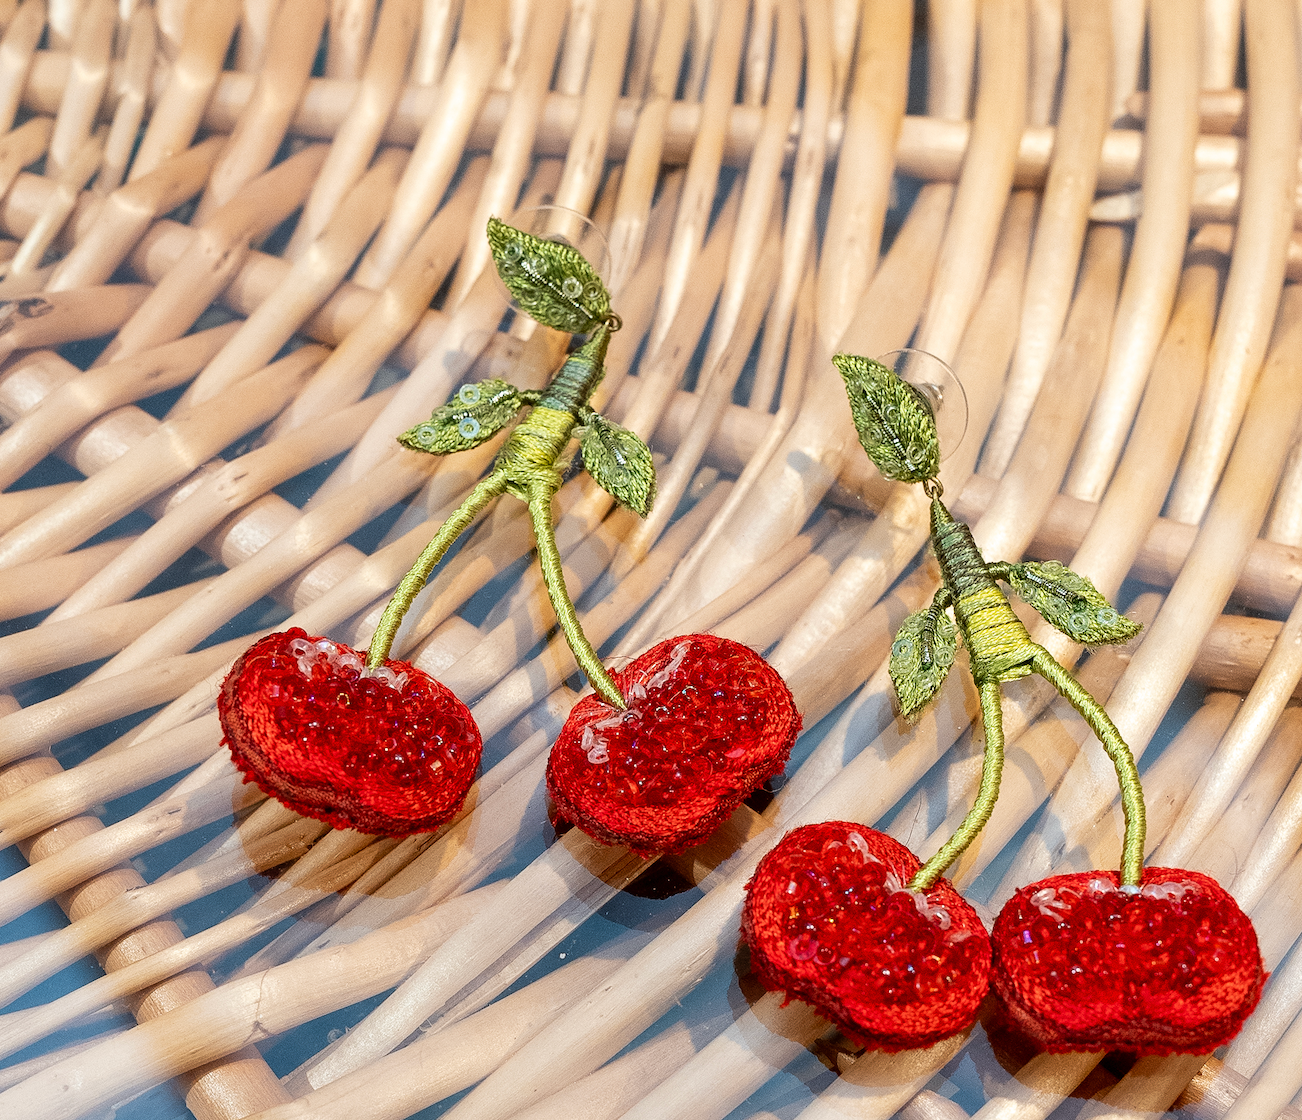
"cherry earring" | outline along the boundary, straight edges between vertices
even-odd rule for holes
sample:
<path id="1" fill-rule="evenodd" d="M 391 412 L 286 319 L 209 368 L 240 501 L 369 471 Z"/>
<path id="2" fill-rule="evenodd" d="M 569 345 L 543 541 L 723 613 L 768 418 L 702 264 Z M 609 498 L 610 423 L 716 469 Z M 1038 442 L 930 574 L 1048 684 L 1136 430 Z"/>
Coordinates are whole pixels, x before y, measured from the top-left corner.
<path id="1" fill-rule="evenodd" d="M 1209 1051 L 1233 1037 L 1257 1003 L 1265 978 L 1253 926 L 1228 893 L 1205 875 L 1180 869 L 1144 868 L 1145 812 L 1141 784 L 1132 754 L 1104 709 L 1048 651 L 1033 641 L 997 584 L 1003 581 L 1049 622 L 1078 643 L 1122 643 L 1139 631 L 1086 578 L 1055 562 L 987 562 L 964 524 L 955 521 L 941 499 L 939 438 L 928 395 L 877 361 L 844 354 L 832 358 L 846 383 L 851 412 L 863 446 L 886 479 L 921 483 L 930 501 L 932 542 L 943 580 L 930 605 L 905 619 L 891 649 L 889 670 L 904 717 L 914 717 L 936 694 L 953 664 L 960 634 L 967 648 L 985 729 L 985 755 L 977 801 L 953 836 L 893 894 L 913 898 L 920 913 L 937 888 L 951 889 L 940 876 L 985 827 L 998 797 L 1004 745 L 1000 684 L 1037 672 L 1074 706 L 1098 737 L 1118 773 L 1125 824 L 1121 871 L 1056 876 L 1023 888 L 1006 904 L 995 923 L 992 948 L 993 986 L 1007 1019 L 1048 1050 L 1121 1049 L 1143 1055 Z M 822 1007 L 837 1007 L 838 980 L 832 975 L 807 976 L 796 966 L 798 941 L 784 947 L 752 915 L 743 925 L 762 978 Z M 918 1011 L 946 1034 L 962 1029 L 952 1002 L 937 994 Z M 749 889 L 748 912 L 762 912 L 777 887 L 758 872 Z M 878 1046 L 898 1047 L 900 1037 L 865 1013 L 857 1022 Z M 892 946 L 867 938 L 873 968 L 891 969 Z M 925 1045 L 926 1030 L 916 1030 L 913 1045 Z"/>
<path id="2" fill-rule="evenodd" d="M 450 402 L 399 438 L 407 448 L 440 455 L 477 447 L 507 425 L 523 407 L 530 410 L 504 443 L 492 470 L 439 530 L 395 591 L 365 653 L 295 630 L 269 635 L 240 657 L 226 679 L 217 704 L 227 743 L 245 776 L 291 808 L 338 826 L 397 836 L 434 828 L 455 815 L 472 783 L 482 750 L 481 736 L 468 709 L 450 691 L 414 666 L 387 657 L 404 615 L 447 550 L 486 506 L 505 492 L 527 501 L 548 593 L 577 660 L 606 702 L 622 709 L 623 697 L 584 635 L 566 590 L 551 518 L 551 500 L 561 483 L 561 457 L 573 433 L 581 427 L 584 461 L 589 473 L 618 499 L 643 514 L 654 499 L 654 470 L 649 451 L 638 437 L 603 418 L 586 403 L 602 377 L 609 336 L 620 325 L 601 280 L 578 251 L 489 220 L 488 237 L 498 271 L 523 310 L 548 327 L 591 334 L 542 392 L 522 390 L 496 379 L 461 387 Z"/>

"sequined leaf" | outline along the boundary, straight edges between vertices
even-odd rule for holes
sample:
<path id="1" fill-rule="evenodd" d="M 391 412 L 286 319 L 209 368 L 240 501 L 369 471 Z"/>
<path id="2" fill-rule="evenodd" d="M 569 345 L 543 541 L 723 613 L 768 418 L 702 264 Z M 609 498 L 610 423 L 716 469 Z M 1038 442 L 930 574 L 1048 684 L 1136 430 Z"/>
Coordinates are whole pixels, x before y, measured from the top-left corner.
<path id="1" fill-rule="evenodd" d="M 476 383 L 463 385 L 448 403 L 436 410 L 429 420 L 410 429 L 400 435 L 398 441 L 409 449 L 441 455 L 470 449 L 486 441 L 513 419 L 523 404 L 521 392 L 504 380 L 489 379 Z"/>
<path id="2" fill-rule="evenodd" d="M 831 358 L 845 381 L 852 415 L 862 445 L 884 477 L 894 481 L 919 482 L 935 477 L 939 469 L 939 440 L 931 407 L 919 391 L 897 376 L 891 369 L 871 359 L 847 354 L 839 354 Z"/>
<path id="3" fill-rule="evenodd" d="M 954 660 L 957 646 L 956 630 L 952 621 L 944 611 L 930 607 L 909 615 L 898 630 L 890 653 L 889 670 L 904 717 L 910 718 L 920 711 L 940 688 Z"/>
<path id="4" fill-rule="evenodd" d="M 1050 623 L 1076 641 L 1086 644 L 1125 643 L 1142 629 L 1139 624 L 1119 613 L 1088 579 L 1056 561 L 1032 562 L 1009 565 L 1007 580 L 1016 593 Z"/>
<path id="5" fill-rule="evenodd" d="M 610 316 L 610 298 L 599 276 L 582 254 L 569 245 L 538 238 L 490 217 L 487 234 L 492 254 L 498 273 L 523 311 L 538 322 L 550 327 L 572 333 L 589 333 Z"/>
<path id="6" fill-rule="evenodd" d="M 596 412 L 587 415 L 580 445 L 585 469 L 600 486 L 624 505 L 644 518 L 650 511 L 655 498 L 656 480 L 654 463 L 648 447 L 636 434 L 606 419 Z"/>

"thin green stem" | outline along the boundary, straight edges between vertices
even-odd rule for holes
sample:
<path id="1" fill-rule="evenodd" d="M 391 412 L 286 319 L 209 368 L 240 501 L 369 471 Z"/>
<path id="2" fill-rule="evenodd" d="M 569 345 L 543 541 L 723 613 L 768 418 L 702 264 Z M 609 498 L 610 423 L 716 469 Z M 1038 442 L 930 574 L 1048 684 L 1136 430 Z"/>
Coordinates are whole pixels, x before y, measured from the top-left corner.
<path id="1" fill-rule="evenodd" d="M 387 606 L 374 633 L 368 650 L 367 667 L 373 669 L 380 667 L 388 656 L 395 636 L 408 609 L 425 584 L 428 577 L 456 540 L 482 510 L 506 489 L 507 477 L 495 469 L 487 478 L 481 481 L 443 524 L 398 586 Z"/>
<path id="2" fill-rule="evenodd" d="M 1137 767 L 1132 753 L 1101 704 L 1064 668 L 1044 648 L 1039 648 L 1032 663 L 1035 671 L 1051 683 L 1059 693 L 1071 703 L 1098 737 L 1105 751 L 1113 761 L 1119 781 L 1125 824 L 1121 870 L 1121 884 L 1136 886 L 1141 882 L 1144 855 L 1146 828 L 1145 804 Z"/>
<path id="3" fill-rule="evenodd" d="M 554 489 L 543 481 L 533 481 L 529 487 L 528 506 L 536 539 L 540 565 L 549 596 L 559 623 L 578 664 L 583 669 L 594 689 L 607 703 L 621 711 L 627 706 L 621 691 L 610 676 L 584 633 L 566 588 L 560 554 L 555 540 L 551 506 Z"/>
<path id="4" fill-rule="evenodd" d="M 951 863 L 961 855 L 983 829 L 990 817 L 998 797 L 1004 759 L 1004 741 L 999 681 L 988 681 L 978 686 L 985 733 L 985 746 L 981 783 L 975 802 L 956 832 L 915 875 L 909 884 L 909 889 L 925 891 L 936 883 Z"/>

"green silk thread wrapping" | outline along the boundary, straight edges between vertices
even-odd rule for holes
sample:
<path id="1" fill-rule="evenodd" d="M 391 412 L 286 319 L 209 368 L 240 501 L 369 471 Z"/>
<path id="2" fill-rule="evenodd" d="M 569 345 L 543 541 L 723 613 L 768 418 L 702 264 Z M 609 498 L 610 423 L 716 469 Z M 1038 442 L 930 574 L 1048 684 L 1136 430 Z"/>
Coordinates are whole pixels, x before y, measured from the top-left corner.
<path id="1" fill-rule="evenodd" d="M 1128 887 L 1141 883 L 1146 825 L 1142 788 L 1133 755 L 1101 704 L 1043 647 L 1033 642 L 996 580 L 1007 582 L 1049 622 L 1078 642 L 1124 642 L 1138 632 L 1138 625 L 1120 615 L 1086 578 L 1057 563 L 986 562 L 965 525 L 955 521 L 941 500 L 935 423 L 928 403 L 888 368 L 870 359 L 841 354 L 832 359 L 845 380 L 853 419 L 866 452 L 887 479 L 921 483 L 931 502 L 931 538 L 943 579 L 930 608 L 910 616 L 897 634 L 889 669 L 906 718 L 914 716 L 939 688 L 952 660 L 943 628 L 935 624 L 936 613 L 950 606 L 969 653 L 972 676 L 978 688 L 986 740 L 981 783 L 974 805 L 956 831 L 912 879 L 909 889 L 924 890 L 934 885 L 948 866 L 964 852 L 988 822 L 997 799 L 1004 759 L 1004 739 L 999 685 L 1037 672 L 1068 700 L 1096 734 L 1117 771 L 1125 819 L 1121 882 Z"/>
<path id="2" fill-rule="evenodd" d="M 480 483 L 444 523 L 395 590 L 377 626 L 368 649 L 367 668 L 373 670 L 383 665 L 403 618 L 411 604 L 424 586 L 427 578 L 456 540 L 482 510 L 505 490 L 505 480 L 495 472 Z"/>
<path id="3" fill-rule="evenodd" d="M 374 633 L 367 655 L 367 669 L 374 670 L 385 662 L 404 615 L 452 544 L 488 504 L 506 492 L 527 503 L 545 582 L 558 621 L 577 662 L 604 701 L 622 711 L 627 704 L 585 635 L 567 591 L 551 513 L 551 501 L 561 485 L 565 450 L 579 422 L 602 421 L 605 441 L 618 441 L 618 454 L 605 454 L 595 480 L 625 504 L 645 516 L 654 497 L 654 469 L 649 450 L 635 434 L 601 419 L 587 403 L 604 374 L 604 361 L 612 332 L 620 327 L 619 317 L 610 311 L 608 294 L 590 265 L 571 247 L 543 240 L 490 219 L 489 238 L 498 272 L 525 312 L 546 325 L 575 332 L 592 332 L 587 341 L 570 355 L 542 393 L 520 391 L 497 379 L 465 387 L 427 422 L 404 433 L 398 441 L 414 450 L 441 454 L 476 446 L 508 422 L 515 405 L 533 405 L 502 447 L 489 474 L 444 523 L 395 591 Z"/>
<path id="4" fill-rule="evenodd" d="M 909 889 L 923 891 L 932 887 L 950 864 L 961 855 L 988 823 L 998 797 L 1004 761 L 1004 740 L 999 681 L 989 681 L 979 686 L 980 701 L 985 733 L 985 746 L 980 787 L 974 803 L 958 829 L 933 857 L 917 872 L 909 884 Z"/>
<path id="5" fill-rule="evenodd" d="M 624 698 L 583 633 L 574 608 L 567 594 L 551 516 L 551 501 L 562 481 L 556 463 L 568 442 L 576 422 L 575 414 L 539 405 L 534 408 L 511 435 L 499 453 L 491 474 L 478 484 L 458 509 L 450 516 L 398 586 L 377 627 L 368 652 L 367 667 L 376 668 L 384 663 L 405 613 L 431 573 L 453 543 L 489 503 L 506 491 L 528 503 L 544 578 L 559 623 L 579 665 L 605 701 L 622 710 L 625 706 Z"/>

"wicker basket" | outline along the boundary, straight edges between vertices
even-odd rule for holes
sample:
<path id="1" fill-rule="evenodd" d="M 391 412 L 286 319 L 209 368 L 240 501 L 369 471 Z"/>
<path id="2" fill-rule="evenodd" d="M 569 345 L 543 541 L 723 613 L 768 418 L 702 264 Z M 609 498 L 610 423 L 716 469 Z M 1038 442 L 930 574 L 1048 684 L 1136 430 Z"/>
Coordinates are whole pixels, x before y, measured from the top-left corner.
<path id="1" fill-rule="evenodd" d="M 1290 0 L 1064 0 L 572 0 L 161 0 L 0 2 L 0 416 L 0 609 L 0 834 L 6 843 L 0 993 L 17 1008 L 0 1018 L 0 1117 L 531 1117 L 1091 1117 L 1180 1106 L 1197 1118 L 1302 1116 L 1302 957 L 1288 957 L 1302 926 L 1302 719 L 1299 715 L 1302 462 L 1292 442 L 1302 399 L 1302 242 L 1294 231 L 1299 150 L 1298 6 Z M 958 672 L 917 724 L 896 720 L 885 665 L 894 627 L 936 587 L 921 490 L 884 483 L 859 449 L 831 353 L 882 355 L 909 345 L 949 363 L 966 389 L 967 434 L 946 436 L 945 493 L 990 557 L 1065 560 L 1147 625 L 1132 646 L 1086 653 L 1062 640 L 1053 649 L 1108 706 L 1146 774 L 1150 858 L 1216 875 L 1254 917 L 1271 978 L 1260 1008 L 1226 1053 L 1154 1059 L 1023 1052 L 983 1026 L 922 1052 L 860 1052 L 803 1005 L 760 993 L 735 950 L 742 883 L 789 823 L 837 816 L 876 825 L 929 856 L 967 811 L 979 779 L 981 740 L 972 685 Z M 807 727 L 774 798 L 749 803 L 701 848 L 656 862 L 551 827 L 541 781 L 546 751 L 583 685 L 544 598 L 519 507 L 487 516 L 418 602 L 395 647 L 471 703 L 486 742 L 483 771 L 462 816 L 439 832 L 397 841 L 326 829 L 241 783 L 213 714 L 217 684 L 253 636 L 286 621 L 364 646 L 397 579 L 489 462 L 493 446 L 441 460 L 393 443 L 466 381 L 494 375 L 541 386 L 567 340 L 510 312 L 482 235 L 486 220 L 541 208 L 545 232 L 605 238 L 605 277 L 623 321 L 596 404 L 649 441 L 660 461 L 658 506 L 640 523 L 576 472 L 555 503 L 567 577 L 591 640 L 614 666 L 668 634 L 710 630 L 761 650 L 790 683 Z M 993 914 L 1016 886 L 1054 871 L 1116 864 L 1122 840 L 1115 780 L 1083 721 L 1029 679 L 1004 688 L 1010 764 L 988 831 L 950 871 L 967 897 Z"/>

